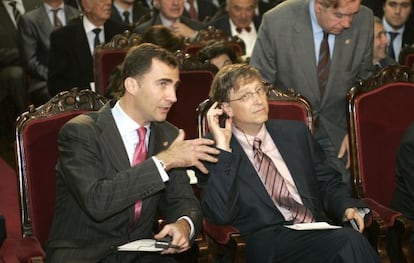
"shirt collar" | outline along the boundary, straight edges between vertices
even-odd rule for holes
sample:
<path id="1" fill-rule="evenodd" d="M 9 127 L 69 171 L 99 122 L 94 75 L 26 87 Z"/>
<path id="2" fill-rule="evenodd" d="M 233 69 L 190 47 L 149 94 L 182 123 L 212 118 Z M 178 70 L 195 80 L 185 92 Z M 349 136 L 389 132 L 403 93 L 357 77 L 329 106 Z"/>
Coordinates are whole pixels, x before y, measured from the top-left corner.
<path id="1" fill-rule="evenodd" d="M 104 27 L 102 26 L 97 26 L 95 25 L 91 22 L 90 22 L 86 16 L 83 16 L 83 23 L 85 30 L 87 33 L 92 31 L 93 29 L 97 28 L 101 28 L 103 32 Z"/>
<path id="2" fill-rule="evenodd" d="M 402 35 L 404 31 L 405 27 L 405 24 L 400 28 L 396 30 L 386 21 L 385 17 L 383 17 L 383 25 L 386 32 L 397 32 L 401 34 L 399 35 Z"/>

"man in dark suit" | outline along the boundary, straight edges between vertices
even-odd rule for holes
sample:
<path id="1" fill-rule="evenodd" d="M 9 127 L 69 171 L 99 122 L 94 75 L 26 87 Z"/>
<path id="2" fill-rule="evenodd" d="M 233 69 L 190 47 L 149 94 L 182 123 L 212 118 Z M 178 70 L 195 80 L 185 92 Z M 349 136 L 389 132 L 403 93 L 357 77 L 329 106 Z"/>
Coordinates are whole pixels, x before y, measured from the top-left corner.
<path id="1" fill-rule="evenodd" d="M 208 24 L 222 30 L 229 36 L 237 36 L 243 40 L 246 48 L 245 53 L 245 57 L 250 57 L 257 37 L 257 33 L 261 22 L 261 16 L 256 16 L 255 12 L 257 4 L 257 1 L 253 0 L 228 0 L 226 3 L 226 9 L 227 13 Z"/>
<path id="2" fill-rule="evenodd" d="M 397 62 L 387 55 L 387 46 L 388 44 L 387 33 L 385 30 L 381 19 L 377 17 L 374 17 L 374 38 L 373 53 L 373 57 L 374 73 L 378 73 L 382 68 L 388 67 L 388 66 L 397 64 Z"/>
<path id="3" fill-rule="evenodd" d="M 57 191 L 55 215 L 47 246 L 47 262 L 175 262 L 173 258 L 166 254 L 175 254 L 188 250 L 192 242 L 201 229 L 202 216 L 199 203 L 192 190 L 185 168 L 194 166 L 207 173 L 202 161 L 217 161 L 215 156 L 219 151 L 210 146 L 215 142 L 207 139 L 184 140 L 184 132 L 165 121 L 169 110 L 176 101 L 176 90 L 179 80 L 178 60 L 169 52 L 155 45 L 146 43 L 130 50 L 123 63 L 122 75 L 124 92 L 119 101 L 111 101 L 99 111 L 78 116 L 64 125 L 58 137 L 59 153 L 57 168 Z M 165 249 L 161 256 L 159 253 L 117 252 L 116 247 L 129 241 L 152 238 L 159 239 L 170 236 L 176 248 Z M 158 231 L 158 218 L 165 218 L 168 224 Z M 137 157 L 142 157 L 141 161 L 135 162 Z M 135 210 L 140 202 L 140 211 Z"/>
<path id="4" fill-rule="evenodd" d="M 55 95 L 61 91 L 68 90 L 74 87 L 78 87 L 81 89 L 88 89 L 92 88 L 94 82 L 93 61 L 93 57 L 95 45 L 104 43 L 108 41 L 115 35 L 121 32 L 127 28 L 125 25 L 119 24 L 109 19 L 111 15 L 111 0 L 82 0 L 83 13 L 84 17 L 52 33 L 50 40 L 50 55 L 47 85 L 51 96 Z"/>
<path id="5" fill-rule="evenodd" d="M 338 223 L 353 219 L 357 222 L 361 233 L 364 228 L 364 221 L 357 208 L 367 208 L 359 200 L 353 199 L 322 153 L 307 127 L 302 122 L 281 120 L 268 120 L 267 92 L 258 71 L 248 64 L 234 64 L 222 68 L 216 75 L 211 87 L 210 98 L 215 102 L 206 114 L 209 130 L 220 152 L 217 163 L 206 164 L 209 174 L 198 177 L 202 192 L 201 204 L 203 213 L 208 221 L 217 224 L 231 224 L 237 228 L 246 241 L 246 262 L 253 262 L 381 262 L 376 252 L 362 234 L 352 228 L 345 228 L 321 231 L 301 231 L 289 229 L 285 225 L 321 221 L 328 221 L 328 215 Z M 223 127 L 219 121 L 223 114 L 228 115 Z"/>
<path id="6" fill-rule="evenodd" d="M 142 5 L 141 2 L 133 0 L 114 0 L 112 4 L 112 10 L 111 19 L 121 24 L 124 24 L 129 27 L 133 26 L 134 24 L 138 24 L 148 19 L 150 14 L 150 9 Z"/>
<path id="7" fill-rule="evenodd" d="M 21 51 L 24 65 L 30 77 L 30 81 L 29 92 L 30 100 L 36 107 L 46 102 L 50 99 L 49 93 L 46 84 L 48 73 L 48 68 L 50 45 L 50 35 L 53 31 L 58 29 L 79 16 L 78 10 L 68 5 L 64 5 L 63 0 L 44 0 L 44 4 L 38 8 L 23 15 L 19 24 L 19 31 L 21 42 Z M 54 12 L 56 12 L 56 22 L 54 16 Z"/>
<path id="8" fill-rule="evenodd" d="M 346 94 L 358 79 L 367 77 L 372 73 L 373 39 L 373 16 L 371 10 L 360 5 L 360 0 L 351 1 L 343 0 L 330 1 L 326 0 L 289 0 L 280 4 L 264 15 L 259 33 L 250 63 L 259 70 L 266 81 L 282 89 L 293 88 L 308 99 L 312 106 L 316 129 L 315 136 L 331 163 L 342 176 L 344 181 L 350 186 L 349 159 L 346 108 Z M 326 62 L 318 74 L 318 65 L 321 43 L 326 43 L 324 50 L 329 56 L 322 56 L 328 60 L 321 60 L 321 64 Z M 322 73 L 322 69 L 329 70 Z"/>
<path id="9" fill-rule="evenodd" d="M 391 203 L 391 208 L 399 211 L 414 224 L 414 147 L 414 122 L 407 129 L 401 141 L 401 143 L 397 153 L 396 164 L 396 188 Z M 391 251 L 389 246 L 388 249 L 393 262 L 403 262 L 401 255 L 395 254 L 395 251 L 401 251 L 398 249 L 392 249 L 398 243 L 394 240 L 398 240 L 396 232 L 392 229 L 389 234 L 389 238 L 391 238 Z M 414 255 L 414 228 L 412 231 L 410 238 L 410 245 L 411 255 Z"/>
<path id="10" fill-rule="evenodd" d="M 202 23 L 198 21 L 192 19 L 183 15 L 184 11 L 184 0 L 155 0 L 154 2 L 159 11 L 152 19 L 140 25 L 138 25 L 134 31 L 141 34 L 145 33 L 151 26 L 161 24 L 173 31 L 176 34 L 183 37 L 187 37 L 193 40 L 197 35 L 199 30 L 204 29 L 206 26 Z"/>
<path id="11" fill-rule="evenodd" d="M 412 11 L 412 0 L 385 0 L 383 7 L 384 12 L 383 23 L 384 27 L 387 32 L 387 36 L 389 40 L 388 55 L 395 60 L 398 60 L 401 49 L 404 45 L 409 45 L 414 44 L 414 26 L 409 22 L 409 18 Z"/>
<path id="12" fill-rule="evenodd" d="M 185 10 L 183 14 L 184 16 L 192 18 L 201 22 L 205 23 L 209 21 L 214 17 L 218 9 L 211 1 L 207 0 L 190 0 L 193 4 L 195 12 L 195 17 L 191 17 L 191 8 L 190 1 L 186 0 L 184 4 Z"/>
<path id="13" fill-rule="evenodd" d="M 20 15 L 37 7 L 43 2 L 39 0 L 28 0 L 10 1 L 2 0 L 0 3 L 0 81 L 0 102 L 3 103 L 7 98 L 12 101 L 16 110 L 16 114 L 18 115 L 26 109 L 27 100 L 26 87 L 24 71 L 21 64 L 21 58 L 19 50 L 19 44 L 17 26 L 18 24 L 15 18 L 13 11 L 12 3 L 16 3 L 16 8 Z M 15 115 L 11 118 L 15 119 Z"/>

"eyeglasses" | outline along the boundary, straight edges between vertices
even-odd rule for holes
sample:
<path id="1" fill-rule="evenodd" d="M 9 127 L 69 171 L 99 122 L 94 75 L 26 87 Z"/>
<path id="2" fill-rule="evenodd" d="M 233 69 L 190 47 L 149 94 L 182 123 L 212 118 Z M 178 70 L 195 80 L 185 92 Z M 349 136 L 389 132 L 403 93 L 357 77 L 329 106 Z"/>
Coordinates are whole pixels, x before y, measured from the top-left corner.
<path id="1" fill-rule="evenodd" d="M 266 94 L 267 95 L 269 88 L 269 84 L 263 83 L 263 85 L 262 85 L 257 88 L 256 88 L 254 92 L 248 92 L 236 99 L 229 100 L 229 102 L 238 101 L 246 102 L 251 101 L 252 101 L 255 95 L 262 96 Z"/>

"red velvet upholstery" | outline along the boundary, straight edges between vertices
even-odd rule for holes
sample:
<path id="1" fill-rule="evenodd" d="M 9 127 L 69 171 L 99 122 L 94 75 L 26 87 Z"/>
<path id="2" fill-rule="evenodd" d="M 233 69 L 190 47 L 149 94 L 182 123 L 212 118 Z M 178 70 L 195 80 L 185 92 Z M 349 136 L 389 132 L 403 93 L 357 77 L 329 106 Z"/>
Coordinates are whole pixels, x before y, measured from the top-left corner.
<path id="1" fill-rule="evenodd" d="M 197 115 L 195 110 L 199 104 L 199 102 L 208 97 L 210 86 L 214 77 L 213 71 L 205 70 L 180 70 L 180 84 L 177 91 L 177 101 L 173 106 L 167 116 L 167 120 L 175 125 L 179 128 L 184 129 L 187 139 L 198 138 L 197 129 Z"/>
<path id="2" fill-rule="evenodd" d="M 22 211 L 22 226 L 24 239 L 19 243 L 18 252 L 18 257 L 22 259 L 21 262 L 31 262 L 26 258 L 31 256 L 44 257 L 44 252 L 38 249 L 44 245 L 47 240 L 54 213 L 56 188 L 55 171 L 58 155 L 57 139 L 58 133 L 63 124 L 72 118 L 86 111 L 97 110 L 104 104 L 105 100 L 104 98 L 89 90 L 78 91 L 76 88 L 72 90 L 60 93 L 53 98 L 47 103 L 37 109 L 33 109 L 20 116 L 17 123 L 16 133 L 17 137 L 17 150 L 20 193 L 20 199 Z"/>
<path id="3" fill-rule="evenodd" d="M 94 64 L 95 84 L 95 88 L 96 92 L 97 92 L 103 96 L 105 93 L 105 89 L 110 76 L 114 68 L 122 63 L 127 53 L 128 49 L 100 49 L 98 48 L 94 56 Z"/>
<path id="4" fill-rule="evenodd" d="M 411 230 L 411 226 L 405 218 L 398 212 L 390 209 L 390 204 L 395 185 L 395 166 L 397 150 L 404 132 L 410 123 L 414 121 L 414 83 L 413 73 L 409 68 L 402 66 L 394 66 L 383 69 L 379 74 L 365 81 L 361 82 L 351 89 L 348 95 L 350 150 L 351 156 L 351 168 L 355 194 L 366 201 L 374 214 L 374 220 L 378 220 L 380 227 L 380 236 L 383 237 L 390 226 L 402 225 L 401 236 L 406 236 Z M 382 240 L 379 240 L 379 251 L 381 256 L 387 258 L 386 251 L 381 245 Z M 403 246 L 408 246 L 408 239 L 402 240 Z"/>

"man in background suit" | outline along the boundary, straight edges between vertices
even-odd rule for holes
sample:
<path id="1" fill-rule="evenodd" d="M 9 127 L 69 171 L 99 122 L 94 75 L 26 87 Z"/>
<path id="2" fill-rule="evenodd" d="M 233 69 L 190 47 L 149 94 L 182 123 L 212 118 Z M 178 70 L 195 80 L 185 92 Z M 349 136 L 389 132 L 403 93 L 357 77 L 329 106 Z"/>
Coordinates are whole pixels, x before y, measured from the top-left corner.
<path id="1" fill-rule="evenodd" d="M 41 0 L 21 0 L 17 1 L 5 0 L 0 1 L 0 85 L 0 102 L 8 98 L 13 102 L 16 111 L 16 115 L 18 115 L 26 109 L 27 99 L 25 78 L 24 71 L 21 65 L 21 58 L 19 50 L 19 44 L 17 26 L 16 20 L 13 11 L 13 7 L 9 4 L 15 1 L 17 10 L 21 15 L 37 7 L 41 4 Z M 14 115 L 12 119 L 16 119 Z"/>
<path id="2" fill-rule="evenodd" d="M 44 0 L 44 3 L 38 8 L 23 15 L 19 24 L 19 31 L 21 42 L 21 51 L 24 65 L 30 77 L 29 85 L 29 92 L 30 100 L 36 107 L 46 102 L 50 99 L 49 93 L 46 84 L 48 73 L 48 68 L 50 45 L 50 34 L 55 30 L 66 25 L 70 21 L 79 16 L 78 10 L 68 5 L 64 5 L 63 0 Z M 55 11 L 57 15 L 56 22 L 54 16 Z"/>
<path id="3" fill-rule="evenodd" d="M 198 21 L 192 19 L 183 15 L 184 11 L 184 0 L 155 0 L 154 2 L 159 11 L 152 19 L 138 26 L 134 31 L 141 34 L 145 33 L 151 26 L 161 24 L 173 31 L 174 33 L 179 35 L 183 37 L 187 37 L 193 40 L 197 35 L 199 30 L 204 29 L 206 26 L 202 23 Z"/>
<path id="4" fill-rule="evenodd" d="M 211 22 L 212 23 L 208 24 L 213 26 L 224 31 L 228 36 L 237 36 L 243 40 L 246 48 L 245 53 L 245 57 L 250 57 L 252 53 L 253 47 L 255 43 L 261 20 L 261 16 L 255 15 L 255 12 L 257 4 L 257 0 L 227 0 L 226 4 L 226 8 L 227 14 L 224 15 Z"/>
<path id="5" fill-rule="evenodd" d="M 409 20 L 410 15 L 412 11 L 412 0 L 385 0 L 383 7 L 384 12 L 383 23 L 384 27 L 388 34 L 387 35 L 389 42 L 388 55 L 395 60 L 398 61 L 399 56 L 401 49 L 404 45 L 409 45 L 414 44 L 414 26 Z M 397 36 L 393 36 L 394 33 Z"/>
<path id="6" fill-rule="evenodd" d="M 93 59 L 95 44 L 102 44 L 108 41 L 115 35 L 123 31 L 128 28 L 109 19 L 111 15 L 111 0 L 82 0 L 83 13 L 84 17 L 52 33 L 50 40 L 50 55 L 47 85 L 51 96 L 53 96 L 62 91 L 69 90 L 74 87 L 78 87 L 81 89 L 90 89 L 94 82 Z M 99 30 L 95 34 L 94 30 Z"/>
<path id="7" fill-rule="evenodd" d="M 373 58 L 374 72 L 377 73 L 383 68 L 388 66 L 397 64 L 397 62 L 387 55 L 387 46 L 388 44 L 387 33 L 385 30 L 381 19 L 377 17 L 374 17 L 374 37 L 373 54 Z"/>
<path id="8" fill-rule="evenodd" d="M 342 176 L 344 181 L 350 186 L 351 181 L 349 169 L 349 146 L 347 132 L 346 101 L 346 94 L 358 79 L 368 77 L 372 70 L 373 42 L 373 16 L 371 10 L 360 5 L 360 0 L 338 0 L 334 1 L 324 0 L 289 0 L 280 4 L 264 15 L 259 33 L 250 63 L 259 70 L 265 80 L 282 89 L 292 88 L 308 99 L 312 106 L 316 129 L 315 136 L 333 166 Z M 317 69 L 320 48 L 324 35 L 326 31 L 330 57 L 329 63 L 330 71 L 320 87 Z"/>
<path id="9" fill-rule="evenodd" d="M 185 16 L 201 22 L 205 23 L 209 21 L 214 17 L 218 9 L 211 1 L 207 0 L 192 0 L 195 11 L 195 17 L 193 17 L 192 18 L 190 8 L 191 10 L 191 5 L 189 0 L 186 0 L 184 4 L 185 10 L 183 14 Z"/>
<path id="10" fill-rule="evenodd" d="M 404 136 L 403 136 L 397 153 L 396 162 L 396 188 L 391 203 L 391 208 L 399 211 L 414 224 L 414 147 L 414 123 L 411 123 L 405 132 Z M 388 243 L 388 249 L 392 262 L 404 262 L 402 255 L 395 254 L 396 251 L 401 251 L 400 249 L 396 249 L 393 247 L 399 244 L 395 240 L 399 240 L 395 231 L 392 228 L 388 235 L 388 240 L 392 244 Z M 411 255 L 414 255 L 414 229 L 412 229 L 410 240 L 410 249 Z"/>
<path id="11" fill-rule="evenodd" d="M 316 221 L 328 221 L 328 215 L 334 218 L 337 224 L 351 219 L 356 220 L 361 233 L 364 228 L 364 220 L 356 208 L 367 208 L 360 200 L 353 199 L 322 153 L 309 130 L 303 122 L 283 120 L 268 120 L 267 91 L 257 70 L 246 64 L 236 64 L 223 67 L 216 75 L 213 81 L 209 97 L 215 102 L 206 114 L 209 130 L 220 152 L 217 163 L 207 163 L 208 175 L 198 175 L 202 193 L 201 205 L 204 215 L 208 221 L 217 224 L 231 224 L 238 229 L 246 242 L 246 262 L 353 262 L 381 262 L 376 252 L 362 234 L 352 228 L 319 231 L 299 231 L 290 229 L 285 226 L 294 223 L 310 223 Z M 225 113 L 228 117 L 223 127 L 219 125 L 219 120 Z M 289 193 L 281 197 L 275 193 Z M 261 149 L 256 152 L 255 147 Z M 298 212 L 298 205 L 302 212 Z"/>
<path id="12" fill-rule="evenodd" d="M 150 9 L 144 6 L 140 2 L 133 0 L 114 0 L 112 4 L 112 10 L 111 19 L 121 24 L 125 24 L 126 26 L 131 27 L 135 24 L 138 24 L 144 21 L 146 21 L 150 14 Z"/>
<path id="13" fill-rule="evenodd" d="M 212 147 L 213 141 L 206 139 L 184 140 L 184 132 L 165 121 L 169 110 L 176 101 L 176 90 L 179 80 L 178 62 L 173 54 L 155 45 L 146 43 L 130 50 L 123 63 L 122 75 L 124 92 L 120 99 L 111 101 L 99 111 L 78 116 L 66 123 L 59 134 L 58 141 L 60 151 L 57 168 L 57 191 L 55 215 L 47 247 L 47 262 L 176 262 L 169 254 L 181 253 L 189 249 L 192 242 L 201 229 L 202 216 L 199 203 L 192 190 L 185 168 L 194 166 L 207 173 L 202 161 L 217 161 L 215 157 L 218 151 Z M 159 239 L 167 236 L 172 237 L 172 244 L 180 248 L 164 249 L 162 255 L 158 253 L 118 252 L 114 248 L 129 241 L 152 238 Z M 137 149 L 142 145 L 146 149 L 141 153 L 147 156 L 135 163 Z M 164 217 L 168 223 L 159 232 L 157 219 Z M 140 212 L 135 211 L 137 202 L 141 204 Z M 138 134 L 143 128 L 146 132 Z"/>

